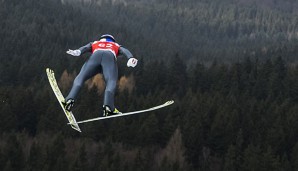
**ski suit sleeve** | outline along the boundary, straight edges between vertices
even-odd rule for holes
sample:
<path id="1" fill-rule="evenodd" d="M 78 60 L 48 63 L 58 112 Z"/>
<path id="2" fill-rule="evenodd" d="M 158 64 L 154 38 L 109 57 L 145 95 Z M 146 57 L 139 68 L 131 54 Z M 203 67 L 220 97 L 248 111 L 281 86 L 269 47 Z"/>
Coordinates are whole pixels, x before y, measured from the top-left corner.
<path id="1" fill-rule="evenodd" d="M 125 56 L 127 59 L 132 58 L 133 58 L 133 56 L 131 52 L 127 49 L 122 46 L 120 46 L 119 51 L 119 56 Z"/>
<path id="2" fill-rule="evenodd" d="M 88 44 L 79 48 L 79 49 L 81 52 L 81 54 L 83 54 L 87 52 L 91 52 L 92 50 L 92 43 L 88 43 Z"/>

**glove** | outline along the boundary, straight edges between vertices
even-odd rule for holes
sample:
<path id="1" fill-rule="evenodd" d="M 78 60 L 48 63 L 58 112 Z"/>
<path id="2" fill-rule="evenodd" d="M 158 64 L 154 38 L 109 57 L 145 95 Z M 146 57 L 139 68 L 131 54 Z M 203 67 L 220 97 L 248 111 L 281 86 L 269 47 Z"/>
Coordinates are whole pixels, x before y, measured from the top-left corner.
<path id="1" fill-rule="evenodd" d="M 137 64 L 138 60 L 135 58 L 130 58 L 127 63 L 127 66 L 130 67 L 135 67 Z"/>
<path id="2" fill-rule="evenodd" d="M 81 55 L 81 51 L 79 50 L 71 50 L 69 49 L 66 53 L 71 55 L 74 56 L 80 56 Z"/>

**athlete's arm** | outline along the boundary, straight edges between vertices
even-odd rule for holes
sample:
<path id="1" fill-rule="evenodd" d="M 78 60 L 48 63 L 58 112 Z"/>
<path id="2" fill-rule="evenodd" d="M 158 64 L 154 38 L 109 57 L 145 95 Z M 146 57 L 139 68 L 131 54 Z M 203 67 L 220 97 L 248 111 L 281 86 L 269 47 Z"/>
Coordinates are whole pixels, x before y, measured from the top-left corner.
<path id="1" fill-rule="evenodd" d="M 138 61 L 137 59 L 133 57 L 132 53 L 127 49 L 121 46 L 120 46 L 119 50 L 119 54 L 124 56 L 128 58 L 129 59 L 127 63 L 127 66 L 130 67 L 134 67 L 136 66 Z"/>
<path id="2" fill-rule="evenodd" d="M 129 58 L 133 58 L 133 56 L 131 52 L 127 49 L 121 46 L 120 45 L 119 51 L 119 55 L 125 56 L 125 57 L 129 59 Z"/>
<path id="3" fill-rule="evenodd" d="M 66 53 L 71 55 L 74 56 L 79 56 L 84 53 L 89 52 L 93 51 L 92 50 L 92 43 L 88 43 L 87 45 L 83 46 L 78 49 L 74 50 L 69 49 Z"/>
<path id="4" fill-rule="evenodd" d="M 92 50 L 92 43 L 88 43 L 87 45 L 83 46 L 78 49 L 79 50 L 81 51 L 81 54 L 83 54 L 87 52 L 91 52 Z"/>

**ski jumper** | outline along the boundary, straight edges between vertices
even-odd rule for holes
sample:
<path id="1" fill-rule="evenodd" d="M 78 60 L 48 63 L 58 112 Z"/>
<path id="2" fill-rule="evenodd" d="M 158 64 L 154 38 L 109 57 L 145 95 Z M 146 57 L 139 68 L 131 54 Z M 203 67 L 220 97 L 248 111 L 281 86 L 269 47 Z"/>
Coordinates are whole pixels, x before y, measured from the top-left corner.
<path id="1" fill-rule="evenodd" d="M 124 56 L 128 58 L 128 59 L 133 57 L 130 51 L 114 42 L 96 41 L 79 48 L 82 54 L 87 52 L 91 52 L 92 54 L 82 67 L 79 74 L 78 74 L 73 83 L 71 90 L 66 98 L 66 102 L 69 99 L 73 99 L 75 100 L 79 92 L 85 81 L 99 73 L 102 73 L 106 84 L 104 95 L 104 100 L 103 105 L 107 105 L 113 110 L 115 109 L 114 102 L 114 98 L 118 77 L 117 57 Z"/>

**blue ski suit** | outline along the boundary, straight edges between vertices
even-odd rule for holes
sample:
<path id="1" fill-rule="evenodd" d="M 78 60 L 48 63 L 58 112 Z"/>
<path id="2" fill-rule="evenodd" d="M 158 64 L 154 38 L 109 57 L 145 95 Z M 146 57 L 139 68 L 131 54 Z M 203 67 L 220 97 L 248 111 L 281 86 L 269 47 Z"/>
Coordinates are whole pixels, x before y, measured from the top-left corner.
<path id="1" fill-rule="evenodd" d="M 82 67 L 79 74 L 78 74 L 73 83 L 73 85 L 66 99 L 66 100 L 71 99 L 75 100 L 79 92 L 85 81 L 99 73 L 102 73 L 105 81 L 106 86 L 104 94 L 104 100 L 103 105 L 106 105 L 110 107 L 113 112 L 115 108 L 114 103 L 114 98 L 118 77 L 117 57 L 122 56 L 129 58 L 133 58 L 132 53 L 127 49 L 113 42 L 107 42 L 95 41 L 88 44 L 84 46 L 79 48 L 82 54 L 87 52 L 91 52 L 92 54 Z"/>

